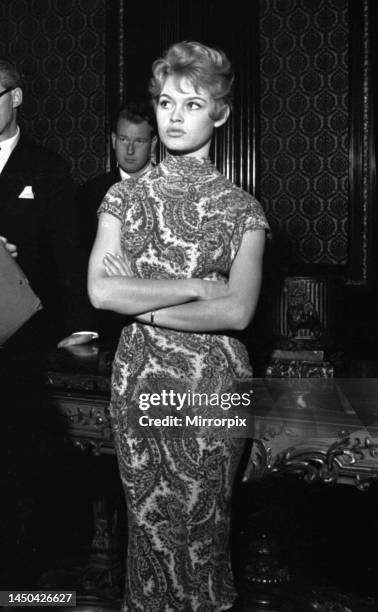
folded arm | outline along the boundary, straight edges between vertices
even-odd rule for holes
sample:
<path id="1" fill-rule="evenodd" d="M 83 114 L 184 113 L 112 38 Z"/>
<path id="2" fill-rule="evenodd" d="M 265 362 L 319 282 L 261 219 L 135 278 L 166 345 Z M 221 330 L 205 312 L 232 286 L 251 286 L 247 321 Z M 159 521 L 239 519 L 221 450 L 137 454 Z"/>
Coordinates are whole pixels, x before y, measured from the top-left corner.
<path id="1" fill-rule="evenodd" d="M 124 314 L 137 315 L 153 310 L 201 299 L 208 299 L 225 293 L 226 287 L 223 283 L 196 279 L 161 280 L 136 278 L 123 272 L 109 275 L 109 267 L 117 256 L 122 257 L 120 238 L 121 222 L 113 215 L 106 213 L 102 213 L 99 218 L 98 231 L 89 262 L 88 279 L 88 291 L 91 302 L 96 308 L 110 310 Z M 107 259 L 108 253 L 112 255 Z"/>
<path id="2" fill-rule="evenodd" d="M 223 330 L 240 330 L 245 328 L 252 320 L 257 304 L 260 291 L 262 276 L 262 264 L 265 241 L 265 230 L 255 230 L 244 235 L 242 242 L 231 268 L 227 291 L 224 296 L 204 301 L 198 301 L 173 307 L 156 310 L 153 317 L 155 325 L 183 331 L 202 332 L 207 332 Z M 151 316 L 149 312 L 136 318 L 142 322 L 151 323 Z"/>

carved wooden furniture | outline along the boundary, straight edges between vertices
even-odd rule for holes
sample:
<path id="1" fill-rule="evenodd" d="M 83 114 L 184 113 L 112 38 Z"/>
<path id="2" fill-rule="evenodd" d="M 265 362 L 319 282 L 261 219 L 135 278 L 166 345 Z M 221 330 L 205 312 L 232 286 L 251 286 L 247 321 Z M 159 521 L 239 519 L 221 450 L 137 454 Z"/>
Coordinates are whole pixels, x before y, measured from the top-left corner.
<path id="1" fill-rule="evenodd" d="M 363 489 L 378 478 L 378 416 L 369 410 L 369 401 L 374 403 L 375 387 L 370 385 L 362 403 L 356 401 L 366 385 L 364 379 L 337 379 L 306 376 L 306 378 L 266 378 L 253 381 L 254 438 L 248 464 L 243 479 L 245 487 L 269 474 L 293 474 L 310 482 L 347 483 Z M 112 350 L 93 346 L 76 355 L 66 351 L 59 351 L 49 356 L 46 373 L 46 383 L 52 407 L 63 417 L 66 438 L 78 448 L 91 450 L 94 455 L 108 455 L 114 453 L 107 406 L 109 396 Z M 91 559 L 81 578 L 92 586 L 102 585 L 104 591 L 116 607 L 121 596 L 122 574 L 118 560 L 119 551 L 114 537 L 114 522 L 108 520 L 101 499 L 95 509 L 95 531 L 93 539 Z M 248 566 L 246 579 L 250 588 L 264 591 L 264 598 L 272 585 L 276 588 L 285 586 L 291 577 L 288 569 L 276 566 L 269 539 L 253 542 L 255 557 Z M 253 597 L 247 610 L 257 610 L 262 600 L 253 603 Z M 100 602 L 89 589 L 86 601 Z M 274 599 L 268 598 L 273 611 Z"/>

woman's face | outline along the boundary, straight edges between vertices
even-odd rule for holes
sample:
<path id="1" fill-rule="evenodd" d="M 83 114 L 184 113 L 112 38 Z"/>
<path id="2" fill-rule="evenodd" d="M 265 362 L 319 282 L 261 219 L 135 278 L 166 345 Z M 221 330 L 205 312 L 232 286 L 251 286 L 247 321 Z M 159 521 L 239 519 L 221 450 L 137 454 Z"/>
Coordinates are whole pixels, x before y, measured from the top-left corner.
<path id="1" fill-rule="evenodd" d="M 191 83 L 186 77 L 177 82 L 173 76 L 168 76 L 161 91 L 156 108 L 156 116 L 160 139 L 168 149 L 174 152 L 191 155 L 201 158 L 207 157 L 214 128 L 225 122 L 228 115 L 227 111 L 222 119 L 215 121 L 209 116 L 215 104 L 209 92 L 203 89 L 196 91 Z"/>

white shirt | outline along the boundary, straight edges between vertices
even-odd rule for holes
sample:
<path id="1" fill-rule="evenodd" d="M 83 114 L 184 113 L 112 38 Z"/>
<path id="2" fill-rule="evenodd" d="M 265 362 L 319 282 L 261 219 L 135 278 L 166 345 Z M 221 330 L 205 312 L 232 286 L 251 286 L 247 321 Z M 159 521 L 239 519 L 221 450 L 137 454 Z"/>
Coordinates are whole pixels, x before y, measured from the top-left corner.
<path id="1" fill-rule="evenodd" d="M 12 152 L 16 146 L 19 140 L 20 136 L 20 129 L 17 125 L 17 131 L 15 135 L 1 142 L 0 143 L 0 175 Z M 99 334 L 96 332 L 75 332 L 73 335 L 75 336 L 85 334 L 89 334 L 92 338 L 90 339 L 95 339 L 99 338 Z"/>
<path id="2" fill-rule="evenodd" d="M 119 166 L 118 167 L 120 174 L 122 180 L 132 179 L 134 178 L 138 178 L 144 174 L 153 167 L 152 163 L 150 161 L 144 168 L 142 172 L 139 173 L 141 174 L 137 174 L 137 177 L 134 177 L 133 174 L 130 175 Z"/>
<path id="3" fill-rule="evenodd" d="M 17 130 L 15 135 L 1 142 L 0 143 L 0 175 L 12 152 L 16 146 L 19 140 L 20 136 L 20 129 L 17 125 Z"/>

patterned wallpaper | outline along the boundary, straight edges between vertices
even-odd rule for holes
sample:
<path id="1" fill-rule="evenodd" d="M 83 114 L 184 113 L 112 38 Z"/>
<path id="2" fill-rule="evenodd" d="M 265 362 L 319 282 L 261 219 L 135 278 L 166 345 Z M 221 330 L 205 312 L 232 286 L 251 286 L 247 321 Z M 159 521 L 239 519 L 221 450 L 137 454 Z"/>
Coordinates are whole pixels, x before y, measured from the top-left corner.
<path id="1" fill-rule="evenodd" d="M 34 139 L 59 152 L 70 162 L 75 179 L 81 182 L 106 169 L 108 132 L 106 113 L 106 85 L 119 76 L 117 68 L 106 74 L 106 69 L 118 63 L 105 58 L 110 44 L 117 40 L 122 57 L 132 57 L 137 44 L 133 19 L 145 29 L 147 24 L 151 31 L 146 55 L 152 54 L 151 41 L 163 47 L 177 38 L 199 38 L 226 48 L 239 70 L 235 112 L 217 145 L 215 158 L 223 172 L 252 192 L 258 184 L 259 195 L 280 246 L 287 247 L 294 261 L 310 266 L 349 266 L 348 251 L 353 230 L 349 207 L 349 142 L 348 43 L 349 0 L 253 0 L 251 7 L 259 7 L 260 89 L 257 93 L 253 59 L 258 56 L 251 42 L 256 39 L 252 18 L 238 10 L 239 4 L 230 6 L 226 22 L 223 14 L 214 12 L 215 1 L 207 0 L 204 4 L 210 18 L 199 21 L 194 6 L 177 0 L 159 0 L 146 15 L 144 8 L 124 0 L 0 0 L 0 54 L 14 60 L 25 76 L 25 97 L 21 115 L 21 125 Z M 114 13 L 114 22 L 107 41 L 106 19 L 111 8 Z M 120 17 L 120 6 L 125 14 L 125 24 Z M 247 12 L 249 3 L 241 3 Z M 356 203 L 362 200 L 357 192 Z M 254 129 L 259 120 L 259 130 Z"/>
<path id="2" fill-rule="evenodd" d="M 260 69 L 261 73 L 260 166 L 260 196 L 276 235 L 290 246 L 294 258 L 305 264 L 340 265 L 347 263 L 348 239 L 348 147 L 348 0 L 260 0 Z"/>
<path id="3" fill-rule="evenodd" d="M 106 162 L 105 77 L 105 34 L 106 0 L 0 0 L 0 55 L 14 62 L 25 77 L 24 98 L 20 124 L 32 138 L 58 152 L 70 162 L 75 179 L 82 181 L 104 170 Z"/>

